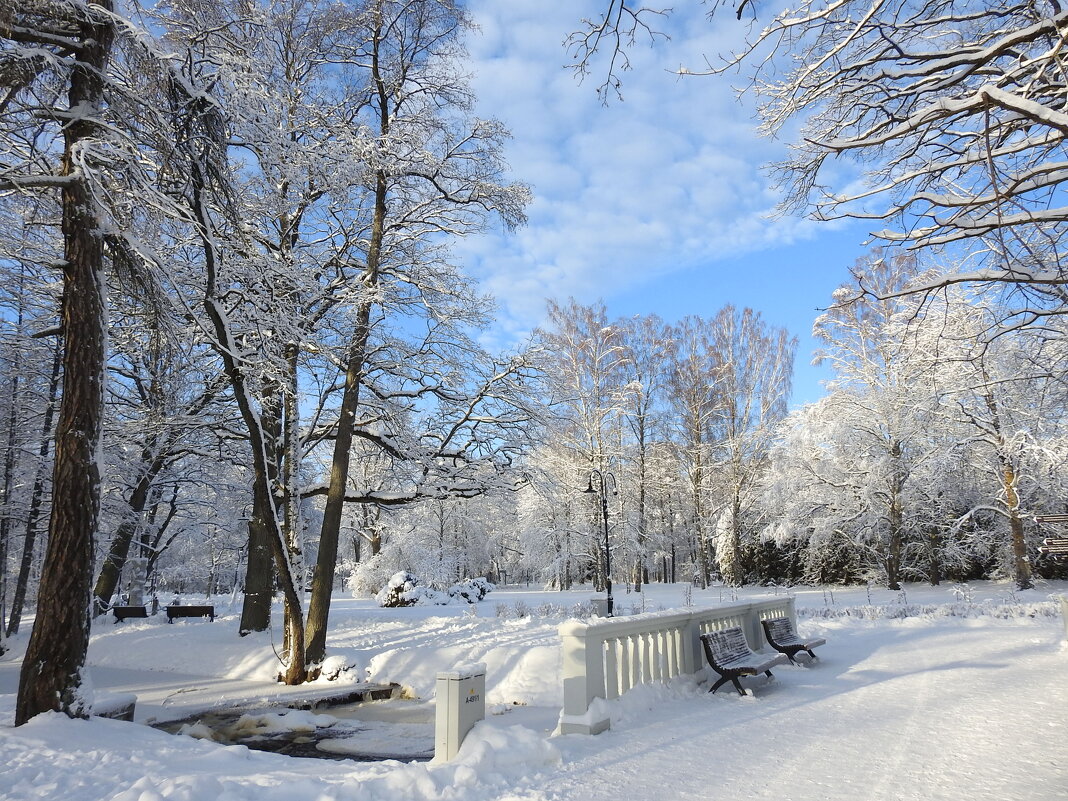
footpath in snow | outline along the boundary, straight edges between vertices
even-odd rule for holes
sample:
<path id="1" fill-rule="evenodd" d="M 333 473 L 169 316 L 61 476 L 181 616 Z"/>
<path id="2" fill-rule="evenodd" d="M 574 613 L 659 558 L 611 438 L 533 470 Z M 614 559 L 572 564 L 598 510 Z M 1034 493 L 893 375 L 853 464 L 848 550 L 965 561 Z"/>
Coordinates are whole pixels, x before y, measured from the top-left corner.
<path id="1" fill-rule="evenodd" d="M 21 636 L 0 662 L 0 799 L 159 801 L 346 801 L 352 799 L 492 801 L 616 801 L 620 798 L 877 800 L 1060 801 L 1068 797 L 1068 655 L 1060 612 L 1049 596 L 1068 591 L 1062 581 L 1023 594 L 989 582 L 968 588 L 910 586 L 904 594 L 862 589 L 796 590 L 801 633 L 827 637 L 818 661 L 806 667 L 779 666 L 774 681 L 748 680 L 754 693 L 742 699 L 727 686 L 712 697 L 697 676 L 665 685 L 637 687 L 612 704 L 612 730 L 597 736 L 553 736 L 561 698 L 557 626 L 592 593 L 566 595 L 513 589 L 499 590 L 472 609 L 442 606 L 386 611 L 368 601 L 337 598 L 330 650 L 354 667 L 341 681 L 398 681 L 410 689 L 410 708 L 430 710 L 435 673 L 461 663 L 486 662 L 488 717 L 469 736 L 458 758 L 448 764 L 334 761 L 295 758 L 161 732 L 141 722 L 185 717 L 202 704 L 251 703 L 280 691 L 270 680 L 277 667 L 270 637 L 238 638 L 236 609 L 215 621 L 98 623 L 88 658 L 97 688 L 138 692 L 138 724 L 44 715 L 17 729 L 11 727 Z M 683 587 L 657 587 L 618 599 L 623 612 L 674 608 L 691 599 Z M 756 589 L 737 594 L 722 590 L 692 593 L 694 607 L 763 595 Z M 295 714 L 294 724 L 329 723 L 327 715 Z M 375 702 L 385 719 L 397 702 Z"/>

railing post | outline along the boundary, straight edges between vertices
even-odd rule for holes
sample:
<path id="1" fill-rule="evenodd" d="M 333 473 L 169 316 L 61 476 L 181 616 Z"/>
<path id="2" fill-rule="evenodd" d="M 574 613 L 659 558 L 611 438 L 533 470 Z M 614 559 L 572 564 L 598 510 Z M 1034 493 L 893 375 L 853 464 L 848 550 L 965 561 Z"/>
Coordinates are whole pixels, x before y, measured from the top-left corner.
<path id="1" fill-rule="evenodd" d="M 689 618 L 684 625 L 681 673 L 686 674 L 693 674 L 703 666 L 700 636 L 700 628 L 698 620 L 695 614 L 691 612 Z"/>
<path id="2" fill-rule="evenodd" d="M 787 615 L 790 620 L 793 629 L 796 633 L 797 629 L 796 599 L 793 596 L 787 598 Z"/>
<path id="3" fill-rule="evenodd" d="M 760 606 L 755 603 L 749 603 L 744 611 L 745 631 L 745 635 L 751 649 L 758 652 L 763 650 L 765 645 L 765 640 L 761 623 Z"/>
<path id="4" fill-rule="evenodd" d="M 591 704 L 595 698 L 606 698 L 602 641 L 598 635 L 588 636 L 590 627 L 586 624 L 570 622 L 561 624 L 558 630 L 562 641 L 562 671 L 564 702 L 560 722 L 560 733 L 573 733 L 597 734 L 610 728 L 610 719 L 602 705 L 595 705 L 595 709 L 591 709 Z"/>

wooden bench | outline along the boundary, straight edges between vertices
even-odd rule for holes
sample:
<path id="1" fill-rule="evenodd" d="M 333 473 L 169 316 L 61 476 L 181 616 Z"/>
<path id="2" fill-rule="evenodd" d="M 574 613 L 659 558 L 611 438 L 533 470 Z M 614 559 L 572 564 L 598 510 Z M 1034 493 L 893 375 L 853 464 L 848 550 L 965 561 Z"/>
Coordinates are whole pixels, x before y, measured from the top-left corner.
<path id="1" fill-rule="evenodd" d="M 117 623 L 129 618 L 147 618 L 148 614 L 146 606 L 113 606 L 109 609 L 115 617 Z"/>
<path id="2" fill-rule="evenodd" d="M 740 695 L 747 694 L 738 681 L 741 676 L 754 676 L 763 672 L 769 677 L 773 677 L 770 668 L 787 661 L 786 656 L 780 653 L 768 656 L 753 652 L 748 645 L 743 630 L 739 627 L 733 627 L 700 635 L 707 660 L 712 668 L 720 674 L 720 678 L 709 690 L 713 693 L 727 681 L 731 681 Z"/>
<path id="3" fill-rule="evenodd" d="M 173 623 L 175 618 L 183 618 L 208 617 L 211 622 L 215 617 L 214 606 L 208 605 L 171 605 L 165 607 L 166 612 L 168 619 L 168 623 Z"/>
<path id="4" fill-rule="evenodd" d="M 761 620 L 767 641 L 772 648 L 781 653 L 786 655 L 790 662 L 796 663 L 795 656 L 799 651 L 804 651 L 815 660 L 816 656 L 811 649 L 826 643 L 824 638 L 801 639 L 794 630 L 791 619 L 783 617 Z"/>

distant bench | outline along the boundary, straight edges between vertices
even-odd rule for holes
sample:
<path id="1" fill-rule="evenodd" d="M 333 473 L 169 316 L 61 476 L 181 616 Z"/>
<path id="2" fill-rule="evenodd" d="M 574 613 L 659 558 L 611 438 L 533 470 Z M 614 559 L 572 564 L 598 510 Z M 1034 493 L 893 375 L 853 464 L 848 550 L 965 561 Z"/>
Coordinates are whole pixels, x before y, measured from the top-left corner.
<path id="1" fill-rule="evenodd" d="M 768 644 L 777 651 L 786 655 L 790 662 L 795 663 L 795 655 L 801 651 L 807 652 L 810 657 L 815 660 L 816 656 L 811 649 L 826 643 L 824 638 L 801 639 L 796 633 L 789 618 L 780 617 L 761 620 Z"/>
<path id="2" fill-rule="evenodd" d="M 214 606 L 208 605 L 171 605 L 165 607 L 166 612 L 168 619 L 168 623 L 173 623 L 175 618 L 197 618 L 208 617 L 210 621 L 213 621 L 215 615 Z"/>
<path id="3" fill-rule="evenodd" d="M 727 681 L 731 681 L 740 695 L 747 695 L 737 679 L 743 676 L 754 676 L 764 672 L 769 678 L 773 678 L 770 668 L 774 666 L 788 661 L 784 654 L 764 655 L 753 652 L 750 648 L 741 627 L 732 627 L 699 635 L 707 659 L 712 668 L 720 674 L 720 678 L 709 690 L 713 693 Z"/>
<path id="4" fill-rule="evenodd" d="M 148 614 L 146 606 L 138 606 L 113 606 L 109 609 L 115 617 L 117 623 L 129 618 L 147 618 Z"/>

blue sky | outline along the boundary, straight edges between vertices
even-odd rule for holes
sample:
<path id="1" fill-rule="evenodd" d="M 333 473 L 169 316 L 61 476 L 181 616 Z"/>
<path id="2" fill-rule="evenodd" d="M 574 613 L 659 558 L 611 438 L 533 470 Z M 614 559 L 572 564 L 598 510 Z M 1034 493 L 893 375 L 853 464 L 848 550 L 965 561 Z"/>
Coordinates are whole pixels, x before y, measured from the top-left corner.
<path id="1" fill-rule="evenodd" d="M 778 198 L 761 166 L 785 154 L 785 144 L 758 136 L 751 101 L 738 101 L 734 87 L 744 76 L 679 78 L 670 71 L 682 65 L 696 70 L 740 40 L 747 28 L 728 13 L 708 22 L 704 3 L 683 0 L 661 25 L 672 37 L 653 46 L 642 40 L 629 51 L 633 69 L 623 74 L 623 100 L 603 105 L 597 94 L 607 62 L 595 62 L 593 74 L 580 84 L 568 69 L 563 41 L 583 16 L 597 15 L 606 0 L 548 3 L 543 0 L 469 0 L 467 5 L 480 29 L 468 41 L 479 116 L 500 118 L 514 134 L 505 152 L 515 178 L 531 184 L 535 197 L 526 227 L 511 233 L 496 231 L 464 241 L 457 252 L 501 306 L 492 344 L 505 346 L 520 340 L 543 320 L 546 298 L 604 301 L 611 317 L 655 313 L 671 323 L 690 313 L 710 317 L 726 303 L 757 309 L 770 324 L 786 327 L 799 338 L 794 405 L 817 400 L 828 371 L 810 366 L 814 346 L 810 325 L 855 261 L 867 252 L 864 227 L 770 216 Z"/>

